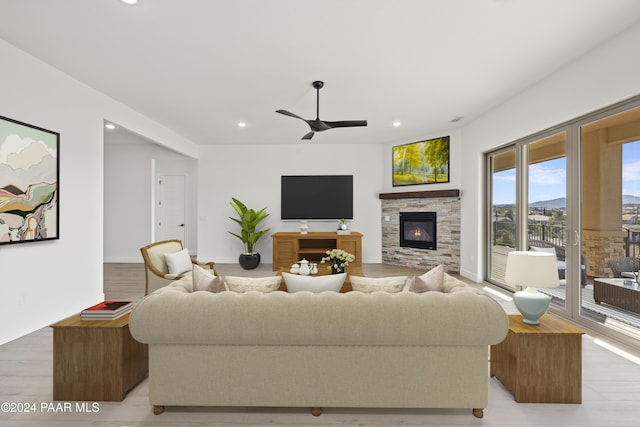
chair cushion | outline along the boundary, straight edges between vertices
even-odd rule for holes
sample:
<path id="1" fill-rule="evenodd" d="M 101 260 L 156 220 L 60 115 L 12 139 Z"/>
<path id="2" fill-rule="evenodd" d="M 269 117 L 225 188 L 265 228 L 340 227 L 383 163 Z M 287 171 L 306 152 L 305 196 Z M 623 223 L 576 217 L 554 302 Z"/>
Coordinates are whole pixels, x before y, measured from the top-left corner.
<path id="1" fill-rule="evenodd" d="M 532 245 L 531 250 L 535 252 L 540 252 L 551 253 L 557 256 L 556 250 L 555 247 L 541 247 L 533 246 Z"/>
<path id="2" fill-rule="evenodd" d="M 165 254 L 177 252 L 183 249 L 182 244 L 176 241 L 170 241 L 154 244 L 148 248 L 146 252 L 149 260 L 151 264 L 158 270 L 164 273 L 169 273 L 165 259 Z"/>
<path id="3" fill-rule="evenodd" d="M 169 274 L 179 275 L 188 271 L 192 271 L 192 262 L 189 254 L 187 248 L 185 248 L 177 252 L 164 254 L 166 264 L 167 264 Z"/>

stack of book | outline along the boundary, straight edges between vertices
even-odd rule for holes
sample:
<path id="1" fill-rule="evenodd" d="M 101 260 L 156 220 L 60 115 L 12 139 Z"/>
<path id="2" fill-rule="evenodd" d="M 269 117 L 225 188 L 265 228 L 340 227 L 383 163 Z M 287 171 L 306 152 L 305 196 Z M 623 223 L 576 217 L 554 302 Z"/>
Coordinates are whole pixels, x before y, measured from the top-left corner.
<path id="1" fill-rule="evenodd" d="M 110 320 L 118 318 L 130 312 L 133 307 L 133 302 L 129 301 L 104 301 L 81 311 L 80 315 L 82 320 Z"/>

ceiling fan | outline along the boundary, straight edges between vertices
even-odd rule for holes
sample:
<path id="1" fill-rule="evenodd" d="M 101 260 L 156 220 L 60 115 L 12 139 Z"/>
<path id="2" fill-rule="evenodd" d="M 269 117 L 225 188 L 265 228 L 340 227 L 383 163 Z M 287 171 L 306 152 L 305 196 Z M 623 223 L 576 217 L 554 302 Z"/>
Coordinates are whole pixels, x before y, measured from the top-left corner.
<path id="1" fill-rule="evenodd" d="M 312 84 L 317 91 L 317 114 L 315 120 L 308 120 L 290 112 L 281 109 L 276 111 L 278 113 L 299 119 L 305 121 L 310 126 L 311 131 L 302 137 L 303 140 L 309 140 L 314 136 L 315 132 L 319 132 L 334 128 L 343 127 L 348 127 L 367 126 L 367 121 L 365 120 L 328 121 L 323 121 L 319 119 L 319 91 L 324 86 L 324 82 L 320 81 L 314 81 Z"/>

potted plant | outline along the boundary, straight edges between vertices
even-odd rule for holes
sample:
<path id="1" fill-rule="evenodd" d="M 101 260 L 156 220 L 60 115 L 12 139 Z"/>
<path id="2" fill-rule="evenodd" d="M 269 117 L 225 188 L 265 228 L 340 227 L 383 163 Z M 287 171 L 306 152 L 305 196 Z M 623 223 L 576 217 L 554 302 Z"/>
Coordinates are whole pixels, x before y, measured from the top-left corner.
<path id="1" fill-rule="evenodd" d="M 229 233 L 237 237 L 243 242 L 245 250 L 239 257 L 239 262 L 242 268 L 247 269 L 255 269 L 260 263 L 260 254 L 253 249 L 260 238 L 270 231 L 270 229 L 256 230 L 259 223 L 269 215 L 266 211 L 266 207 L 258 211 L 248 208 L 240 201 L 233 197 L 230 203 L 240 218 L 228 217 L 233 221 L 240 225 L 241 230 L 240 234 L 229 231 Z"/>

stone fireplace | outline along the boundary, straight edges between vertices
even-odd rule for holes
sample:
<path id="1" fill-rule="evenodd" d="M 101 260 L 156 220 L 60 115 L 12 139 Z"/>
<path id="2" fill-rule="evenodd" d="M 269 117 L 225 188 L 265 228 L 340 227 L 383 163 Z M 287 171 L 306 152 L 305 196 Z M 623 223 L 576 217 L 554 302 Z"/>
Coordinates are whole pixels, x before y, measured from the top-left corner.
<path id="1" fill-rule="evenodd" d="M 428 270 L 440 264 L 444 265 L 446 271 L 452 273 L 460 273 L 460 230 L 461 226 L 460 209 L 460 190 L 441 190 L 437 191 L 386 193 L 380 193 L 382 224 L 382 263 L 418 268 Z M 416 238 L 414 229 L 414 238 L 404 240 L 414 240 L 407 245 L 401 242 L 402 236 L 406 236 L 407 228 L 414 226 L 414 214 L 426 214 L 433 214 L 433 248 L 428 248 L 429 244 L 422 244 L 423 236 Z M 402 227 L 401 214 L 406 223 Z M 429 229 L 424 228 L 429 235 Z M 419 234 L 424 233 L 421 228 Z"/>

